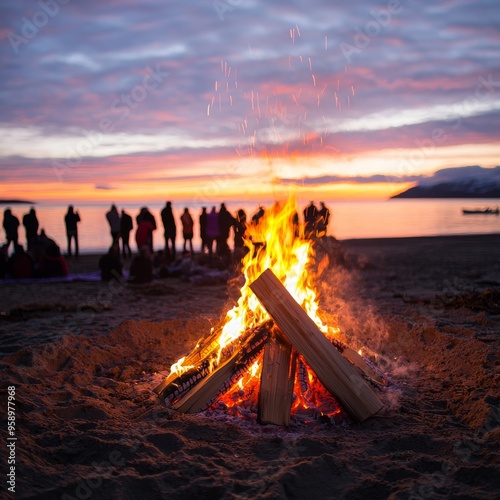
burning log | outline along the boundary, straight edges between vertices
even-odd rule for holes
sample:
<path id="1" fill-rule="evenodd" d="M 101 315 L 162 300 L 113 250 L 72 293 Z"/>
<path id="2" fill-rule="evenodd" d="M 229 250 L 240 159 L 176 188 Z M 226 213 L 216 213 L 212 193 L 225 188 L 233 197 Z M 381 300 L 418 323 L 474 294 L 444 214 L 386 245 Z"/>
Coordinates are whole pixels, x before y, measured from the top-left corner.
<path id="1" fill-rule="evenodd" d="M 167 405 L 178 399 L 233 355 L 236 348 L 238 348 L 247 338 L 253 334 L 254 329 L 248 329 L 234 342 L 224 348 L 219 359 L 219 352 L 220 346 L 218 341 L 222 331 L 217 330 L 211 334 L 208 338 L 198 343 L 191 353 L 184 358 L 182 362 L 182 366 L 187 367 L 183 373 L 176 371 L 172 371 L 161 384 L 160 384 L 153 390 L 159 397 Z M 270 330 L 272 325 L 270 320 L 259 327 Z"/>
<path id="2" fill-rule="evenodd" d="M 184 396 L 175 403 L 172 408 L 184 413 L 195 413 L 205 409 L 212 404 L 219 395 L 233 385 L 242 372 L 258 357 L 270 332 L 269 321 L 254 328 L 246 335 L 246 339 L 240 343 L 240 338 L 232 344 L 238 344 L 238 346 L 232 349 L 233 354 L 229 358 L 207 377 L 202 380 Z"/>
<path id="3" fill-rule="evenodd" d="M 353 365 L 355 366 L 359 373 L 373 385 L 379 389 L 386 386 L 386 380 L 381 375 L 377 373 L 373 367 L 369 365 L 367 361 L 356 351 L 346 344 L 336 339 L 330 339 L 332 344 L 342 355 L 346 359 Z"/>
<path id="4" fill-rule="evenodd" d="M 292 352 L 292 346 L 284 339 L 281 336 L 272 334 L 268 339 L 265 345 L 259 393 L 258 406 L 258 422 L 264 424 L 289 425 L 293 392 L 296 362 L 296 352 Z"/>
<path id="5" fill-rule="evenodd" d="M 337 398 L 344 408 L 356 421 L 361 422 L 378 412 L 382 408 L 383 404 L 371 388 L 353 368 L 350 364 L 327 339 L 270 269 L 266 269 L 250 286 L 252 290 L 288 340 L 303 357 L 329 392 Z"/>

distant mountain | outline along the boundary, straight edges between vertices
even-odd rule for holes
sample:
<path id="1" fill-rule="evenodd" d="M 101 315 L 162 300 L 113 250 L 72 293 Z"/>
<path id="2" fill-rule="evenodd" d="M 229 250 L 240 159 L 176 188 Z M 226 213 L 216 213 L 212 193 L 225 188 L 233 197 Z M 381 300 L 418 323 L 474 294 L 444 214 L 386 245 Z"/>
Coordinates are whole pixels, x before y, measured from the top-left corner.
<path id="1" fill-rule="evenodd" d="M 445 169 L 436 172 L 432 177 L 424 179 L 417 185 L 403 192 L 391 197 L 392 199 L 397 198 L 500 198 L 500 167 L 489 169 L 474 166 L 472 167 L 465 167 Z"/>
<path id="2" fill-rule="evenodd" d="M 23 200 L 13 199 L 0 199 L 0 205 L 17 204 L 29 204 L 33 205 L 36 203 L 35 202 Z"/>

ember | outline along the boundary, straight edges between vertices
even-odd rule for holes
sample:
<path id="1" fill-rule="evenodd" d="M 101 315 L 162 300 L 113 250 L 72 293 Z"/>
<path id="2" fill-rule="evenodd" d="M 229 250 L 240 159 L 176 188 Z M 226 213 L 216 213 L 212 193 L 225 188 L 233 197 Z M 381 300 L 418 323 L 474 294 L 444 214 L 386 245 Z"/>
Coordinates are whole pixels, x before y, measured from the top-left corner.
<path id="1" fill-rule="evenodd" d="M 383 388 L 385 380 L 362 356 L 336 338 L 339 332 L 336 326 L 324 325 L 318 314 L 318 302 L 314 284 L 313 261 L 314 255 L 312 241 L 300 238 L 293 223 L 296 212 L 295 201 L 290 201 L 283 205 L 276 204 L 258 222 L 248 226 L 246 243 L 249 251 L 244 260 L 242 269 L 245 279 L 240 298 L 234 308 L 228 312 L 223 326 L 197 345 L 191 353 L 174 364 L 168 377 L 154 390 L 165 404 L 183 413 L 194 413 L 209 409 L 222 410 L 264 423 L 288 425 L 292 414 L 305 420 L 320 418 L 329 420 L 344 410 L 356 421 L 362 421 L 378 412 L 383 405 L 366 381 Z"/>

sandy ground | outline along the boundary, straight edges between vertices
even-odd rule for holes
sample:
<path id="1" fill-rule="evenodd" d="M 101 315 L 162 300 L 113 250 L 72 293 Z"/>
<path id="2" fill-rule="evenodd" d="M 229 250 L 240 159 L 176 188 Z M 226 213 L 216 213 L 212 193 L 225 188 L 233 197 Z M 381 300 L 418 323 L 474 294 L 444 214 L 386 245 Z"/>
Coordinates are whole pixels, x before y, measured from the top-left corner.
<path id="1" fill-rule="evenodd" d="M 151 391 L 166 375 L 171 364 L 188 351 L 219 322 L 238 296 L 235 285 L 194 286 L 177 278 L 132 288 L 123 284 L 85 283 L 3 284 L 0 302 L 1 397 L 2 413 L 1 491 L 5 498 L 82 499 L 259 499 L 498 498 L 500 494 L 500 385 L 499 362 L 500 316 L 500 235 L 482 236 L 343 241 L 347 265 L 327 268 L 318 283 L 324 320 L 339 323 L 342 339 L 373 358 L 393 383 L 380 397 L 386 405 L 381 413 L 363 423 L 285 429 L 234 420 L 223 421 L 200 415 L 179 415 L 161 406 Z M 15 386 L 15 496 L 8 492 L 7 404 L 8 386 Z M 86 256 L 70 263 L 71 272 L 95 271 L 98 257 Z"/>

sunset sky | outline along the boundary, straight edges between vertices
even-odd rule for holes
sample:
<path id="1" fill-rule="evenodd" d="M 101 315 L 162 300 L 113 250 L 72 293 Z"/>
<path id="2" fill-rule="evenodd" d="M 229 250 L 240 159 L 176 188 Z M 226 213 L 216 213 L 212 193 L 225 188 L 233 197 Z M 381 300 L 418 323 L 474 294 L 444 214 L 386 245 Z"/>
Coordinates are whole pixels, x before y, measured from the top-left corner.
<path id="1" fill-rule="evenodd" d="M 1 67 L 0 168 L 3 198 L 27 198 L 36 201 L 149 200 L 182 199 L 197 202 L 229 200 L 266 200 L 292 192 L 309 199 L 383 199 L 444 168 L 471 165 L 491 167 L 500 164 L 500 10 L 495 0 L 430 2 L 382 1 L 333 2 L 325 0 L 268 2 L 251 0 L 134 1 L 21 0 L 3 2 L 0 8 Z"/>

